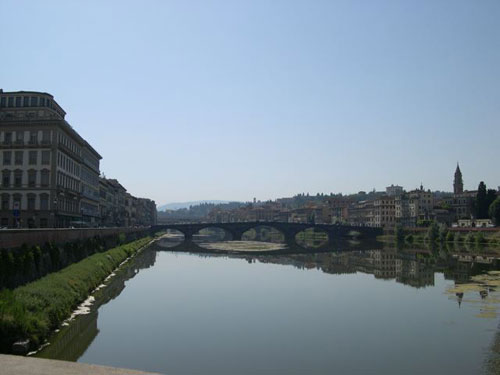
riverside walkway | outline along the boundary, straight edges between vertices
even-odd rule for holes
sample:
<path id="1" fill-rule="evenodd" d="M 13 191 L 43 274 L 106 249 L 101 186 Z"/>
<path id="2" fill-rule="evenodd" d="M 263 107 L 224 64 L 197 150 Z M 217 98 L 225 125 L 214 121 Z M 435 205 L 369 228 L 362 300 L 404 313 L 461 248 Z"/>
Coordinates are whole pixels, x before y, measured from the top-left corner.
<path id="1" fill-rule="evenodd" d="M 46 359 L 18 356 L 0 354 L 0 371 L 2 375 L 87 375 L 91 374 L 96 375 L 147 375 L 151 373 L 134 370 L 123 369 L 111 367 L 80 363 Z"/>

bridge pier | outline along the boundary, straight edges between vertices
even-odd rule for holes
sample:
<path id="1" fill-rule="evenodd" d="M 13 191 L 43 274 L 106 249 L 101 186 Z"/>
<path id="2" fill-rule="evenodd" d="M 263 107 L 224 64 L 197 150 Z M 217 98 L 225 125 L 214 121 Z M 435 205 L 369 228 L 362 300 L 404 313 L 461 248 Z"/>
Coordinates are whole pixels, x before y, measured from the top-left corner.
<path id="1" fill-rule="evenodd" d="M 235 241 L 240 241 L 242 240 L 242 236 L 244 232 L 240 231 L 233 231 L 231 232 L 232 236 L 232 240 Z"/>

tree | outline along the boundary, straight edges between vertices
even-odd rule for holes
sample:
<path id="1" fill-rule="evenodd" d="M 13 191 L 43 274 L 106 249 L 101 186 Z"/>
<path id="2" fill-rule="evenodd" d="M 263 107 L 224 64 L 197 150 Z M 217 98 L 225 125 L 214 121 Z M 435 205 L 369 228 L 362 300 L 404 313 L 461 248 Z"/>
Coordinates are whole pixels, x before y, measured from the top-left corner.
<path id="1" fill-rule="evenodd" d="M 497 197 L 497 191 L 493 189 L 489 189 L 487 190 L 486 201 L 486 209 L 489 214 L 489 209 L 490 205 L 494 202 Z"/>
<path id="2" fill-rule="evenodd" d="M 494 221 L 497 226 L 500 226 L 500 197 L 497 197 L 491 204 L 489 207 L 489 212 L 490 218 Z"/>
<path id="3" fill-rule="evenodd" d="M 488 217 L 488 211 L 487 213 L 488 208 L 487 203 L 487 194 L 485 182 L 481 181 L 478 187 L 478 190 L 476 198 L 476 218 L 479 219 L 484 219 Z"/>

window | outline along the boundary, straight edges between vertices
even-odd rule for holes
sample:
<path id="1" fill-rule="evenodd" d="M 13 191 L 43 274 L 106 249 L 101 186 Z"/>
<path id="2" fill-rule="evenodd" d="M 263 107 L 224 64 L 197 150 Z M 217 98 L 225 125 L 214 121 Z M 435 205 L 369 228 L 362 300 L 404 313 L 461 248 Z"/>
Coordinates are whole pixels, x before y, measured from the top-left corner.
<path id="1" fill-rule="evenodd" d="M 1 195 L 1 209 L 4 210 L 9 210 L 10 196 L 9 194 L 5 193 Z"/>
<path id="2" fill-rule="evenodd" d="M 22 98 L 21 97 L 17 97 L 15 98 L 16 106 L 16 107 L 20 107 L 22 106 L 21 103 Z"/>
<path id="3" fill-rule="evenodd" d="M 4 137 L 4 144 L 8 144 L 12 143 L 12 132 L 5 132 Z"/>
<path id="4" fill-rule="evenodd" d="M 2 218 L 1 221 L 1 227 L 6 228 L 4 227 L 8 227 L 8 220 L 10 219 L 6 218 Z"/>
<path id="5" fill-rule="evenodd" d="M 48 204 L 49 198 L 48 194 L 41 194 L 40 197 L 40 210 L 47 210 L 49 209 Z"/>
<path id="6" fill-rule="evenodd" d="M 31 131 L 30 134 L 30 144 L 37 144 L 38 142 L 38 132 L 36 131 Z"/>
<path id="7" fill-rule="evenodd" d="M 11 151 L 4 151 L 3 154 L 3 165 L 11 165 L 11 161 L 12 153 Z"/>
<path id="8" fill-rule="evenodd" d="M 21 187 L 22 185 L 22 177 L 23 173 L 22 170 L 15 170 L 14 173 L 14 186 L 17 187 Z"/>
<path id="9" fill-rule="evenodd" d="M 14 97 L 8 97 L 8 107 L 13 107 L 14 105 Z"/>
<path id="10" fill-rule="evenodd" d="M 0 97 L 0 107 L 6 107 L 6 97 L 2 97 L 1 99 Z"/>
<path id="11" fill-rule="evenodd" d="M 45 144 L 50 144 L 50 131 L 48 130 L 43 130 L 42 133 L 42 143 Z"/>
<path id="12" fill-rule="evenodd" d="M 2 175 L 2 186 L 5 187 L 9 187 L 10 185 L 10 179 L 11 171 L 9 170 L 3 170 Z"/>
<path id="13" fill-rule="evenodd" d="M 49 170 L 45 169 L 44 168 L 41 172 L 41 185 L 45 187 L 49 185 Z"/>
<path id="14" fill-rule="evenodd" d="M 37 171 L 33 169 L 28 171 L 28 185 L 29 187 L 33 187 L 36 185 L 36 181 Z"/>
<path id="15" fill-rule="evenodd" d="M 28 210 L 35 210 L 35 206 L 36 198 L 35 194 L 28 194 L 27 197 L 27 206 Z"/>
<path id="16" fill-rule="evenodd" d="M 46 150 L 43 150 L 41 154 L 41 162 L 43 165 L 47 165 L 50 164 L 50 151 Z"/>
<path id="17" fill-rule="evenodd" d="M 46 218 L 40 218 L 40 228 L 47 228 L 48 226 L 48 219 Z"/>
<path id="18" fill-rule="evenodd" d="M 21 209 L 21 201 L 22 197 L 21 194 L 14 194 L 13 199 L 13 208 L 16 209 Z"/>
<path id="19" fill-rule="evenodd" d="M 25 96 L 24 99 L 24 105 L 22 106 L 27 107 L 29 106 L 29 97 Z"/>
<path id="20" fill-rule="evenodd" d="M 16 134 L 16 143 L 21 144 L 25 143 L 24 142 L 24 132 L 22 131 L 17 131 Z"/>
<path id="21" fill-rule="evenodd" d="M 37 163 L 37 159 L 38 151 L 34 150 L 36 151 L 29 151 L 29 165 L 36 165 Z"/>
<path id="22" fill-rule="evenodd" d="M 36 107 L 38 104 L 38 98 L 36 97 L 31 97 L 31 105 L 32 107 Z"/>
<path id="23" fill-rule="evenodd" d="M 23 151 L 15 151 L 15 165 L 22 165 L 23 163 Z"/>

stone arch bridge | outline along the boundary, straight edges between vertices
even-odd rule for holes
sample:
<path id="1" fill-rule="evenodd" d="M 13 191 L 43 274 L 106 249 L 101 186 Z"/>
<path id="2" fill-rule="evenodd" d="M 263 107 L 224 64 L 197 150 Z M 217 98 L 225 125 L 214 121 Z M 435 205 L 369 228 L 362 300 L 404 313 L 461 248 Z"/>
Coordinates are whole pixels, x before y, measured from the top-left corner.
<path id="1" fill-rule="evenodd" d="M 219 228 L 231 234 L 232 240 L 241 240 L 243 233 L 254 228 L 263 226 L 273 228 L 282 233 L 284 237 L 285 244 L 295 247 L 299 246 L 296 241 L 296 236 L 298 233 L 311 228 L 325 232 L 328 236 L 328 242 L 326 246 L 332 244 L 335 240 L 348 239 L 355 237 L 365 239 L 375 239 L 376 236 L 384 234 L 382 228 L 329 224 L 296 223 L 282 222 L 275 222 L 258 221 L 254 222 L 239 222 L 217 223 L 180 223 L 156 225 L 151 228 L 153 232 L 170 229 L 180 231 L 184 236 L 185 241 L 192 241 L 194 235 L 204 228 Z"/>

